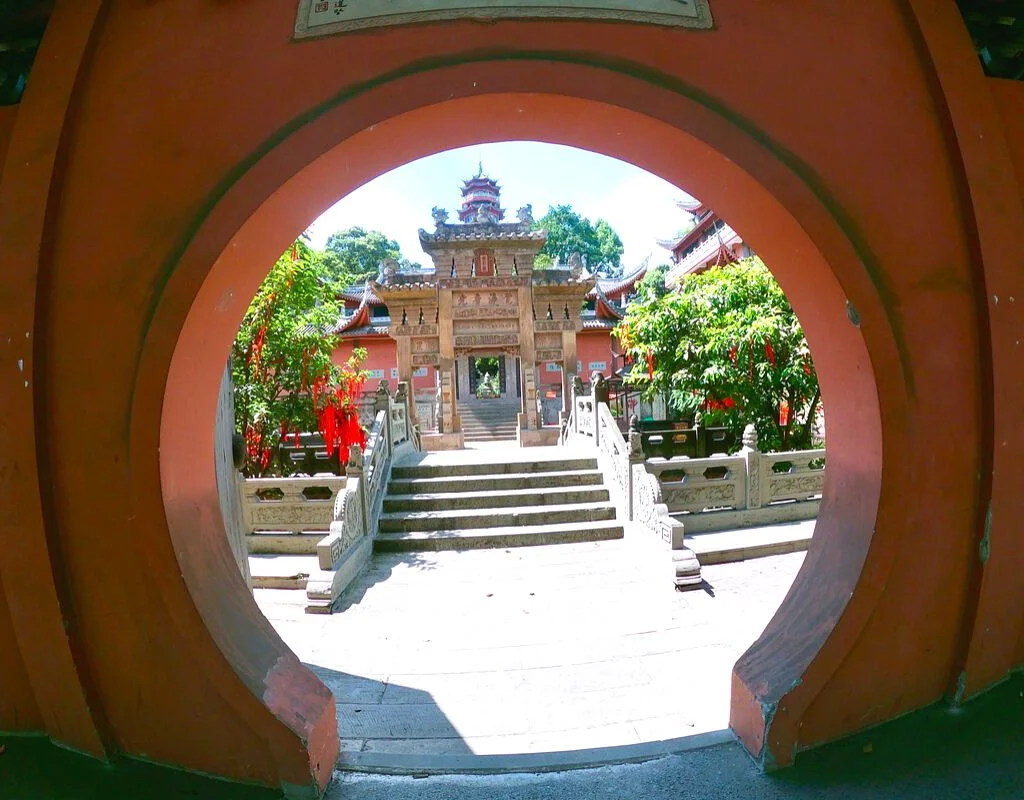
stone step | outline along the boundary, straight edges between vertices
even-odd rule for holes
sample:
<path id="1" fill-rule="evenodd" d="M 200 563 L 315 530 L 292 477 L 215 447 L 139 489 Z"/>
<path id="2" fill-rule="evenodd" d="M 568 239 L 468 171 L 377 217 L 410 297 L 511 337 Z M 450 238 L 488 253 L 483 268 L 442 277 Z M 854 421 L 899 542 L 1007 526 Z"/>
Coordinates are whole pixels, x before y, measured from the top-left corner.
<path id="1" fill-rule="evenodd" d="M 575 524 L 614 520 L 616 515 L 615 508 L 605 502 L 593 502 L 568 505 L 559 505 L 489 509 L 475 509 L 432 511 L 409 511 L 385 513 L 381 515 L 379 529 L 381 533 L 458 530 L 541 525 Z"/>
<path id="2" fill-rule="evenodd" d="M 397 495 L 426 494 L 465 491 L 469 492 L 504 491 L 550 487 L 593 486 L 602 484 L 604 478 L 600 472 L 589 470 L 539 473 L 516 473 L 505 475 L 465 476 L 458 478 L 443 477 L 396 480 L 392 480 L 389 486 L 389 492 Z"/>
<path id="3" fill-rule="evenodd" d="M 578 488 L 550 487 L 525 489 L 512 492 L 502 490 L 494 491 L 470 491 L 400 495 L 390 494 L 384 498 L 383 512 L 446 510 L 493 509 L 513 507 L 574 505 L 584 503 L 609 502 L 609 492 L 603 486 Z"/>
<path id="4" fill-rule="evenodd" d="M 564 458 L 531 461 L 511 459 L 501 461 L 471 462 L 458 463 L 439 459 L 437 463 L 432 463 L 429 455 L 421 463 L 393 467 L 392 480 L 440 477 L 479 476 L 593 470 L 597 470 L 597 461 L 593 458 Z"/>
<path id="5" fill-rule="evenodd" d="M 379 534 L 374 543 L 375 550 L 385 552 L 456 550 L 521 547 L 603 541 L 624 538 L 623 526 L 615 522 L 592 522 L 584 525 L 576 524 L 546 524 L 500 527 L 472 530 L 461 529 L 418 531 Z"/>
<path id="6" fill-rule="evenodd" d="M 482 427 L 505 426 L 517 427 L 518 423 L 518 419 L 514 417 L 510 418 L 504 418 L 486 419 L 462 416 L 461 422 L 464 429 L 471 427 Z"/>
<path id="7" fill-rule="evenodd" d="M 485 432 L 494 431 L 511 432 L 514 434 L 517 430 L 519 426 L 515 423 L 498 423 L 491 425 L 487 425 L 479 423 L 471 423 L 467 424 L 463 422 L 462 429 L 464 433 L 473 432 Z"/>

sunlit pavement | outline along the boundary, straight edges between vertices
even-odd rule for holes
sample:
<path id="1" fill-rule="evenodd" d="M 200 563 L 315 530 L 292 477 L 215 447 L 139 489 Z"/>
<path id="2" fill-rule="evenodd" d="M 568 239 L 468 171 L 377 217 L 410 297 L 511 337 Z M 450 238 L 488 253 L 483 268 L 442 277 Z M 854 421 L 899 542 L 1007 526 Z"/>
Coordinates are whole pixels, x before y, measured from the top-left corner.
<path id="1" fill-rule="evenodd" d="M 343 750 L 366 757 L 524 754 L 636 745 L 727 728 L 731 665 L 765 627 L 786 593 L 804 557 L 798 553 L 705 568 L 706 588 L 686 593 L 674 592 L 668 550 L 633 530 L 621 541 L 505 550 L 380 555 L 346 595 L 342 612 L 328 617 L 305 615 L 303 591 L 256 590 L 256 600 L 292 649 L 330 686 L 336 697 Z"/>

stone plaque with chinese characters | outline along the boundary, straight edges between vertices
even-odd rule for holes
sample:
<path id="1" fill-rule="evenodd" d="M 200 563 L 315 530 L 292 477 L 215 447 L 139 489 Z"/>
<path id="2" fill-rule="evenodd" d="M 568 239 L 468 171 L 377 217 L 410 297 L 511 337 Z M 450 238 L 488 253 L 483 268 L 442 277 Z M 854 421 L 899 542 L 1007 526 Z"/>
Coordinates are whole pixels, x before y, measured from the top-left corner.
<path id="1" fill-rule="evenodd" d="M 677 27 L 710 28 L 712 23 L 708 0 L 300 0 L 295 32 L 297 39 L 377 27 L 448 20 L 471 19 L 486 21 L 501 19 L 589 19 L 631 22 Z"/>

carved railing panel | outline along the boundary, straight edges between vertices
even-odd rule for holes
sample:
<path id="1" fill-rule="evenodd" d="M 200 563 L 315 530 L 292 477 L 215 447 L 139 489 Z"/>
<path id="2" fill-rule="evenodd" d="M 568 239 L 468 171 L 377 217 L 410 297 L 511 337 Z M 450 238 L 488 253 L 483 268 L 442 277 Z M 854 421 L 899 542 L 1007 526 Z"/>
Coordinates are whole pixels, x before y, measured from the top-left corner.
<path id="1" fill-rule="evenodd" d="M 592 438 L 595 436 L 594 423 L 594 399 L 590 396 L 577 397 L 575 412 L 577 433 Z"/>
<path id="2" fill-rule="evenodd" d="M 648 462 L 648 469 L 660 480 L 664 501 L 672 512 L 699 512 L 716 509 L 745 508 L 746 486 L 746 465 L 744 457 L 723 457 L 717 456 L 705 459 L 675 459 L 665 462 L 658 461 Z"/>
<path id="3" fill-rule="evenodd" d="M 299 533 L 305 531 L 322 531 L 328 529 L 333 518 L 332 513 L 337 495 L 347 484 L 344 476 L 320 475 L 311 477 L 291 478 L 269 478 L 247 479 L 241 483 L 243 517 L 247 533 L 272 531 Z"/>
<path id="4" fill-rule="evenodd" d="M 611 478 L 622 508 L 628 502 L 630 495 L 630 470 L 629 448 L 620 431 L 615 420 L 606 404 L 600 402 L 598 406 L 599 448 L 604 457 L 603 469 L 606 475 Z"/>
<path id="5" fill-rule="evenodd" d="M 767 502 L 796 501 L 800 502 L 820 499 L 824 487 L 825 461 L 825 449 L 798 451 L 764 454 L 760 455 L 761 477 L 762 482 L 767 484 Z"/>

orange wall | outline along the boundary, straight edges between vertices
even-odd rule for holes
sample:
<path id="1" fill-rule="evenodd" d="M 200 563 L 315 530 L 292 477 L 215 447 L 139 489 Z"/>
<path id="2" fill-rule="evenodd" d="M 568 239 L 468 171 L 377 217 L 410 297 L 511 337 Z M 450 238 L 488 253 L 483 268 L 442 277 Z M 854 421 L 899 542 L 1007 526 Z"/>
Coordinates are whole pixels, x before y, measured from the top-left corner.
<path id="1" fill-rule="evenodd" d="M 1014 356 L 1020 321 L 1019 237 L 1024 221 L 1008 137 L 1020 118 L 1019 92 L 993 88 L 982 74 L 953 2 L 929 0 L 864 0 L 853 5 L 715 0 L 715 31 L 693 32 L 604 23 L 454 23 L 291 42 L 295 4 L 250 5 L 203 2 L 109 4 L 59 3 L 10 137 L 0 184 L 0 258 L 7 282 L 0 299 L 0 571 L 10 628 L 0 605 L 0 652 L 19 652 L 36 707 L 14 696 L 26 688 L 20 675 L 0 686 L 0 710 L 19 702 L 18 723 L 90 753 L 122 752 L 265 784 L 319 786 L 328 778 L 338 744 L 332 699 L 262 618 L 236 573 L 224 536 L 213 476 L 213 409 L 231 337 L 268 263 L 341 193 L 405 161 L 453 146 L 506 138 L 537 138 L 621 156 L 694 192 L 733 224 L 774 269 L 812 341 L 830 419 L 829 475 L 814 543 L 789 596 L 763 636 L 735 666 L 732 725 L 765 766 L 788 763 L 799 750 L 930 703 L 962 684 L 977 692 L 1023 660 L 1018 642 L 1024 610 L 1013 580 L 1024 568 L 1022 469 L 1012 456 L 1024 443 L 1019 418 L 1022 359 Z M 807 42 L 824 42 L 810 70 Z M 957 419 L 958 437 L 940 435 Z"/>
<path id="2" fill-rule="evenodd" d="M 387 380 L 393 393 L 397 386 L 397 350 L 395 340 L 388 337 L 377 337 L 368 339 L 343 340 L 334 352 L 332 359 L 341 366 L 351 356 L 354 348 L 361 347 L 367 349 L 367 357 L 360 368 L 371 373 L 365 391 L 375 391 L 381 379 Z M 427 367 L 425 375 L 413 376 L 413 386 L 418 391 L 425 392 L 436 388 L 436 367 Z"/>

